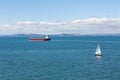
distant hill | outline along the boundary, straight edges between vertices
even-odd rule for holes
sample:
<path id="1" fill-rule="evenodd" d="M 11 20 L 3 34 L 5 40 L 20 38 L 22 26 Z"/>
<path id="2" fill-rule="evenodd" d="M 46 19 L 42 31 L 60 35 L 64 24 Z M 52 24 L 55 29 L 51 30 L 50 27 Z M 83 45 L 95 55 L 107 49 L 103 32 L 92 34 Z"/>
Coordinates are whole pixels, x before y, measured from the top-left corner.
<path id="1" fill-rule="evenodd" d="M 120 36 L 120 34 L 67 34 L 63 33 L 61 34 L 53 34 L 51 35 L 64 36 Z M 43 34 L 15 34 L 11 35 L 5 35 L 8 36 L 22 36 L 20 37 L 25 36 L 43 36 Z"/>

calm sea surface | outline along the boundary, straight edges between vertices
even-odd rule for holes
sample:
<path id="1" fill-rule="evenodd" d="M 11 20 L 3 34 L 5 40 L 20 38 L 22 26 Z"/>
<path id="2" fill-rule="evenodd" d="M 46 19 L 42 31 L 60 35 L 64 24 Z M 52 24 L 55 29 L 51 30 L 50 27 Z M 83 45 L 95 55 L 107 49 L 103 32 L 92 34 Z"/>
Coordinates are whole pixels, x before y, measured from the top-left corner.
<path id="1" fill-rule="evenodd" d="M 52 40 L 47 42 L 29 42 L 29 37 L 9 36 L 7 37 L 0 37 L 0 80 L 120 80 L 120 36 L 51 36 Z M 100 44 L 101 49 L 103 56 L 103 57 L 98 58 L 94 56 L 95 51 L 98 43 L 99 44 Z"/>

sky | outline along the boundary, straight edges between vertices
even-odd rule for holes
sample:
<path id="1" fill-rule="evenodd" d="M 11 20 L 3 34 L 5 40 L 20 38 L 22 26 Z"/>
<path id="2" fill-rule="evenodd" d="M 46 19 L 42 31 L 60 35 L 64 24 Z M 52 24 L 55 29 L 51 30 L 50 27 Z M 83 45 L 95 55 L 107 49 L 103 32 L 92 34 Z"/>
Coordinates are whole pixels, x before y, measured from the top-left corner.
<path id="1" fill-rule="evenodd" d="M 120 4 L 119 6 L 120 0 L 1 0 L 0 3 L 0 35 L 15 34 L 28 34 L 32 33 L 43 34 L 60 34 L 64 33 L 75 34 L 120 34 Z"/>

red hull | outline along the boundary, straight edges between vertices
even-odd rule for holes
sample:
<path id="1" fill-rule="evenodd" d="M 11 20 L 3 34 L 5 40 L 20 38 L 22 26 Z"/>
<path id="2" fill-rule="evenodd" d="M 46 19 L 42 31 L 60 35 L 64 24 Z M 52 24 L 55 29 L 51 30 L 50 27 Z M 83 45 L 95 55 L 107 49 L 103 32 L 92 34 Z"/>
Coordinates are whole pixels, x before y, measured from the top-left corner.
<path id="1" fill-rule="evenodd" d="M 52 39 L 49 38 L 30 38 L 30 41 L 48 41 Z"/>

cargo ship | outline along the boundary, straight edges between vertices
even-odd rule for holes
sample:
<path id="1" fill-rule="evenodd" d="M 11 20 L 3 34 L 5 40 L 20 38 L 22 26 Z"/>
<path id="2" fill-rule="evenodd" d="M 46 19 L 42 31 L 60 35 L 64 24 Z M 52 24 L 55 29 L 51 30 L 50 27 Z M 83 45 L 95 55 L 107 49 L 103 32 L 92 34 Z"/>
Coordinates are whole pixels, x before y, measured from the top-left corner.
<path id="1" fill-rule="evenodd" d="M 44 36 L 43 38 L 30 38 L 29 41 L 50 41 L 52 39 L 48 36 Z"/>

